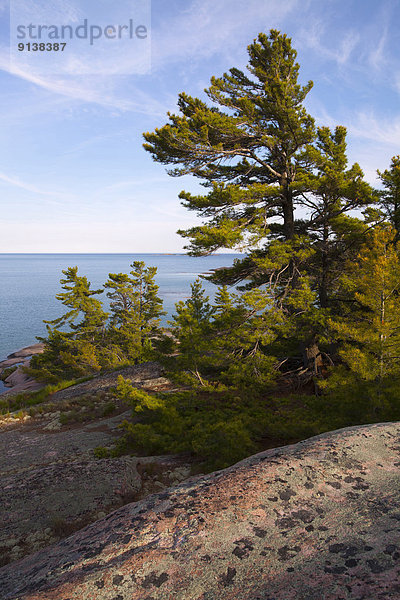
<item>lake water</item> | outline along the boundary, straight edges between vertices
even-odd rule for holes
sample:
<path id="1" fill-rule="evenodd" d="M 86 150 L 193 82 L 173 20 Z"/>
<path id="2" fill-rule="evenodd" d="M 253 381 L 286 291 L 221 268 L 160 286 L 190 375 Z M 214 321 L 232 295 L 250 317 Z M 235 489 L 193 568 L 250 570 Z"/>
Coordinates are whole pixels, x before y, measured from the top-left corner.
<path id="1" fill-rule="evenodd" d="M 241 255 L 229 254 L 221 254 L 204 257 L 192 257 L 182 254 L 165 255 L 159 254 L 0 254 L 0 360 L 5 359 L 7 355 L 18 349 L 36 342 L 36 336 L 44 335 L 46 331 L 43 319 L 50 320 L 60 316 L 65 312 L 64 306 L 54 296 L 61 291 L 62 270 L 72 266 L 78 266 L 78 274 L 87 276 L 93 289 L 101 288 L 110 273 L 129 272 L 131 263 L 136 260 L 142 260 L 149 266 L 158 267 L 156 282 L 159 286 L 159 294 L 164 302 L 164 309 L 168 314 L 164 321 L 173 313 L 176 302 L 190 296 L 190 285 L 198 275 L 220 267 L 232 265 L 234 258 Z M 217 287 L 207 282 L 203 282 L 209 296 L 213 298 Z M 98 298 L 106 300 L 105 292 Z"/>

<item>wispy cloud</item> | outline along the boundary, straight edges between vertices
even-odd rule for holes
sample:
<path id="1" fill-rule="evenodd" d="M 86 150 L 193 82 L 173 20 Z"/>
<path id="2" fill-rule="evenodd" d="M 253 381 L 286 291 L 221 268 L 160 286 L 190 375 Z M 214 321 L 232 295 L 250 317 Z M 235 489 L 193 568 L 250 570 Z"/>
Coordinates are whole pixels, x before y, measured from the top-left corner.
<path id="1" fill-rule="evenodd" d="M 11 20 L 15 19 L 24 22 L 25 18 L 31 17 L 33 13 L 37 22 L 44 22 L 50 19 L 53 23 L 62 22 L 78 22 L 83 13 L 75 3 L 65 0 L 50 3 L 48 0 L 35 0 L 34 6 L 31 0 L 9 0 Z"/>
<path id="2" fill-rule="evenodd" d="M 350 134 L 354 136 L 390 146 L 400 149 L 400 115 L 395 118 L 386 119 L 375 115 L 372 111 L 358 111 L 348 120 L 347 127 Z"/>
<path id="3" fill-rule="evenodd" d="M 380 185 L 376 170 L 388 168 L 391 157 L 400 153 L 400 114 L 392 118 L 382 117 L 371 109 L 348 111 L 344 114 L 341 114 L 339 120 L 329 113 L 320 105 L 316 112 L 317 116 L 316 121 L 319 126 L 327 126 L 333 129 L 338 125 L 343 125 L 347 128 L 348 153 L 350 162 L 358 162 L 361 166 L 367 180 L 373 185 Z"/>
<path id="4" fill-rule="evenodd" d="M 341 41 L 339 48 L 337 52 L 332 53 L 333 57 L 339 64 L 344 65 L 349 61 L 354 50 L 358 44 L 360 39 L 359 33 L 353 30 L 346 33 L 344 37 Z"/>
<path id="5" fill-rule="evenodd" d="M 10 47 L 15 50 L 10 54 L 10 48 L 6 46 L 0 47 L 0 69 L 53 95 L 63 96 L 73 102 L 81 103 L 96 104 L 110 110 L 128 111 L 143 114 L 162 116 L 165 112 L 165 101 L 145 91 L 141 85 L 142 81 L 130 74 L 148 73 L 149 41 L 143 42 L 139 49 L 138 40 L 119 39 L 115 42 L 103 38 L 93 46 L 88 41 L 74 40 L 68 43 L 68 53 L 47 53 L 37 54 L 17 52 L 15 44 Z M 32 0 L 19 0 L 11 3 L 11 31 L 16 32 L 17 23 L 54 23 L 58 25 L 82 23 L 84 18 L 102 26 L 104 19 L 110 18 L 110 10 L 100 5 L 95 7 L 86 2 L 84 11 L 78 0 L 59 0 L 49 4 L 48 0 L 36 0 L 33 6 Z M 131 15 L 132 1 L 122 0 L 112 9 L 112 16 L 124 23 Z M 147 14 L 143 3 L 137 2 L 138 15 Z M 5 1 L 0 0 L 0 10 Z"/>
<path id="6" fill-rule="evenodd" d="M 236 54 L 239 49 L 242 53 L 242 40 L 248 40 L 249 31 L 253 30 L 255 36 L 261 31 L 268 32 L 270 28 L 280 27 L 285 17 L 301 6 L 302 10 L 307 10 L 310 0 L 284 0 L 271 0 L 267 2 L 261 2 L 257 0 L 249 0 L 245 3 L 241 0 L 230 0 L 229 3 L 212 0 L 192 0 L 174 21 L 173 28 L 168 20 L 153 31 L 153 64 L 156 69 L 175 61 L 181 61 L 183 56 L 187 59 L 199 59 L 211 57 L 216 54 Z"/>
<path id="7" fill-rule="evenodd" d="M 35 185 L 28 182 L 24 181 L 19 178 L 14 176 L 10 176 L 4 173 L 0 172 L 0 182 L 11 186 L 16 187 L 28 192 L 39 195 L 42 197 L 45 196 L 51 198 L 55 204 L 58 200 L 61 202 L 66 202 L 64 201 L 72 196 L 70 194 L 52 189 L 51 191 L 46 189 L 40 188 Z"/>
<path id="8" fill-rule="evenodd" d="M 147 187 L 149 184 L 149 178 L 148 177 L 144 178 L 139 178 L 123 180 L 113 183 L 102 188 L 102 193 L 107 193 L 113 191 L 121 190 L 132 187 L 145 186 Z M 165 177 L 161 176 L 157 177 L 151 176 L 151 182 L 152 186 L 156 184 L 165 184 Z"/>
<path id="9" fill-rule="evenodd" d="M 385 53 L 385 46 L 387 41 L 388 33 L 388 29 L 385 25 L 378 42 L 369 53 L 368 62 L 371 67 L 376 70 L 380 69 L 385 63 L 387 61 L 387 57 Z"/>
<path id="10" fill-rule="evenodd" d="M 365 31 L 364 39 L 368 41 L 365 45 L 365 54 L 367 58 L 367 63 L 374 71 L 378 71 L 384 68 L 392 68 L 394 62 L 398 62 L 398 52 L 393 56 L 391 52 L 390 41 L 392 28 L 397 28 L 398 20 L 398 14 L 396 14 L 396 4 L 398 8 L 398 2 L 391 0 L 386 0 L 378 4 L 380 5 L 374 20 L 366 26 Z"/>
<path id="11" fill-rule="evenodd" d="M 285 18 L 301 6 L 303 12 L 313 0 L 271 0 L 262 4 L 257 0 L 250 0 L 245 4 L 240 0 L 230 0 L 229 4 L 212 0 L 193 0 L 175 16 L 172 28 L 169 20 L 161 19 L 152 32 L 152 68 L 153 80 L 156 73 L 172 63 L 179 62 L 185 57 L 185 67 L 190 69 L 191 61 L 227 54 L 234 65 L 234 55 L 243 55 L 243 45 L 249 42 L 249 31 L 253 31 L 255 37 L 259 31 L 267 31 L 274 26 L 280 28 Z M 144 90 L 140 76 L 128 78 L 120 74 L 129 72 L 129 63 L 135 58 L 122 47 L 117 59 L 106 65 L 106 58 L 100 54 L 92 60 L 90 67 L 94 74 L 85 73 L 87 66 L 79 55 L 73 55 L 65 61 L 62 74 L 41 73 L 19 62 L 11 64 L 9 58 L 9 48 L 0 48 L 0 69 L 51 93 L 81 103 L 97 104 L 107 109 L 133 112 L 147 115 L 164 116 L 167 109 L 175 105 L 176 97 L 163 97 Z M 79 11 L 74 11 L 74 3 L 65 1 L 65 9 L 70 20 L 78 20 Z M 46 14 L 49 5 L 43 0 L 39 1 L 38 10 Z M 108 75 L 102 74 L 105 69 Z M 350 51 L 344 47 L 344 52 Z"/>
<path id="12" fill-rule="evenodd" d="M 62 55 L 42 54 L 34 64 L 37 57 L 30 53 L 10 52 L 10 48 L 4 45 L 0 47 L 0 69 L 13 76 L 51 94 L 54 98 L 58 96 L 68 99 L 70 103 L 93 104 L 111 110 L 158 116 L 165 114 L 165 102 L 142 88 L 140 78 L 128 77 L 127 73 L 140 73 L 142 68 L 146 71 L 146 57 L 135 47 L 134 52 L 128 40 L 119 40 L 115 43 L 105 40 L 94 47 L 87 42 L 79 44 L 79 39 L 75 46 L 69 42 L 68 53 Z M 89 14 L 83 14 L 76 0 L 62 0 L 49 4 L 47 0 L 37 0 L 33 6 L 31 0 L 20 0 L 11 3 L 11 22 L 15 28 L 18 23 L 33 22 L 31 18 L 34 12 L 35 23 L 53 22 L 58 24 L 79 23 Z M 89 12 L 93 13 L 93 20 L 100 19 L 101 10 L 96 10 L 86 3 Z M 112 12 L 119 16 L 121 8 L 118 4 Z M 4 1 L 0 0 L 0 11 Z M 126 17 L 131 14 L 126 10 Z"/>
<path id="13" fill-rule="evenodd" d="M 364 140 L 368 140 L 380 144 L 400 149 L 400 114 L 391 118 L 380 116 L 373 108 L 349 110 L 341 113 L 339 117 L 329 113 L 321 103 L 314 100 L 312 108 L 312 113 L 316 120 L 317 126 L 327 126 L 332 129 L 338 125 L 342 125 L 346 127 L 350 137 L 355 137 Z"/>
<path id="14" fill-rule="evenodd" d="M 138 85 L 130 84 L 127 91 L 125 76 L 80 75 L 60 77 L 56 75 L 42 76 L 10 64 L 7 49 L 3 48 L 0 52 L 0 69 L 56 95 L 60 95 L 75 101 L 86 103 L 93 103 L 109 109 L 114 109 L 122 111 L 130 111 L 142 114 L 160 116 L 165 114 L 165 102 L 142 90 Z"/>
<path id="15" fill-rule="evenodd" d="M 310 18 L 305 26 L 300 28 L 296 39 L 299 41 L 299 47 L 308 48 L 314 51 L 316 55 L 334 62 L 339 66 L 344 66 L 348 64 L 354 52 L 360 41 L 360 33 L 354 29 L 349 29 L 342 35 L 341 39 L 335 40 L 335 44 L 327 44 L 328 32 L 328 23 L 320 17 L 314 16 L 310 16 Z"/>
<path id="16" fill-rule="evenodd" d="M 53 192 L 47 192 L 43 190 L 40 190 L 35 186 L 25 182 L 15 177 L 10 177 L 3 173 L 0 173 L 0 179 L 1 181 L 29 192 L 31 192 L 43 195 L 53 195 Z"/>
<path id="17" fill-rule="evenodd" d="M 395 87 L 396 78 L 394 74 L 398 73 L 398 49 L 392 43 L 397 37 L 397 24 L 399 16 L 398 3 L 390 0 L 384 0 L 376 5 L 376 9 L 370 19 L 366 19 L 364 13 L 357 23 L 357 27 L 349 27 L 348 23 L 341 20 L 339 15 L 336 11 L 322 15 L 321 12 L 308 11 L 307 22 L 300 21 L 296 36 L 298 47 L 304 50 L 311 50 L 316 64 L 321 63 L 326 67 L 326 61 L 331 61 L 337 68 L 330 76 L 335 78 L 339 77 L 346 82 L 352 82 L 355 75 L 367 81 L 376 83 L 385 79 Z M 365 9 L 369 11 L 366 4 Z"/>

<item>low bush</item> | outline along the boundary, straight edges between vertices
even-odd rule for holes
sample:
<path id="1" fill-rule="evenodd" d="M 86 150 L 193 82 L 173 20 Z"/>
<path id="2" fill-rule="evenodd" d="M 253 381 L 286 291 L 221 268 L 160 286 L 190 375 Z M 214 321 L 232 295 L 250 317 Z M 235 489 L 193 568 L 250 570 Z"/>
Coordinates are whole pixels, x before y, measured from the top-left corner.
<path id="1" fill-rule="evenodd" d="M 0 380 L 5 381 L 10 375 L 16 371 L 18 367 L 16 366 L 11 366 L 13 367 L 9 367 L 3 370 L 0 375 Z"/>
<path id="2" fill-rule="evenodd" d="M 97 446 L 99 447 L 94 448 L 93 452 L 95 457 L 98 459 L 109 458 L 111 454 L 110 449 L 107 448 L 102 446 Z"/>
<path id="3" fill-rule="evenodd" d="M 105 417 L 112 415 L 116 409 L 116 407 L 115 402 L 110 401 L 104 406 L 102 412 L 102 416 Z"/>
<path id="4" fill-rule="evenodd" d="M 266 412 L 260 399 L 251 399 L 238 396 L 232 398 L 228 392 L 203 392 L 185 391 L 169 394 L 151 395 L 135 388 L 121 377 L 118 386 L 118 394 L 122 400 L 132 405 L 134 418 L 133 422 L 126 421 L 121 425 L 125 433 L 117 446 L 117 452 L 133 451 L 148 454 L 173 453 L 189 452 L 203 461 L 205 468 L 222 468 L 239 460 L 257 449 L 257 441 L 260 441 L 266 425 Z"/>
<path id="5" fill-rule="evenodd" d="M 131 422 L 125 421 L 121 426 L 125 433 L 113 450 L 114 455 L 129 452 L 144 454 L 157 454 L 190 452 L 195 459 L 202 461 L 203 467 L 208 470 L 226 467 L 262 449 L 288 443 L 293 443 L 324 432 L 354 425 L 400 419 L 400 394 L 396 395 L 392 389 L 386 390 L 391 402 L 381 400 L 379 408 L 364 388 L 350 389 L 339 388 L 336 394 L 311 395 L 295 394 L 282 397 L 272 396 L 264 398 L 254 393 L 248 395 L 242 394 L 234 396 L 230 390 L 220 392 L 192 390 L 168 394 L 151 395 L 134 387 L 121 377 L 118 384 L 118 396 L 133 407 L 133 418 Z"/>

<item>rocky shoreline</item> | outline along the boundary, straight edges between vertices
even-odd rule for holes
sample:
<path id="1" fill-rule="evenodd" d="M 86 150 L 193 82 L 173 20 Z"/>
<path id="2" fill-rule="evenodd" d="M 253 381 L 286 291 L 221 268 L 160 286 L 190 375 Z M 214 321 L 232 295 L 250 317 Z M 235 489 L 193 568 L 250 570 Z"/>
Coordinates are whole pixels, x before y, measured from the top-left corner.
<path id="1" fill-rule="evenodd" d="M 42 353 L 44 350 L 44 343 L 38 343 L 22 348 L 8 355 L 6 359 L 0 362 L 0 376 L 7 369 L 14 367 L 17 368 L 3 380 L 4 385 L 7 389 L 2 392 L 0 391 L 1 395 L 19 393 L 25 391 L 34 391 L 40 389 L 43 385 L 27 375 L 24 371 L 24 367 L 27 367 L 30 363 L 32 356 Z"/>

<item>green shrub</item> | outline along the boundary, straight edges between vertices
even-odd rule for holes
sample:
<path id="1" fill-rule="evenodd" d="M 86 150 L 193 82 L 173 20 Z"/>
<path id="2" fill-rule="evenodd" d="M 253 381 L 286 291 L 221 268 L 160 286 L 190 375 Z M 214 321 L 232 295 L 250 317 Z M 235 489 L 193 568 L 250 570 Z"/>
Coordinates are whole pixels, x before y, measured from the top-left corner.
<path id="1" fill-rule="evenodd" d="M 152 454 L 189 452 L 208 469 L 222 468 L 234 463 L 263 448 L 294 442 L 328 431 L 358 424 L 400 419 L 400 393 L 395 382 L 387 385 L 378 405 L 377 400 L 370 397 L 367 387 L 339 386 L 336 393 L 326 393 L 320 396 L 300 394 L 265 399 L 253 392 L 234 394 L 229 390 L 184 391 L 177 393 L 152 395 L 132 387 L 131 383 L 120 378 L 118 385 L 118 395 L 133 408 L 131 422 L 126 421 L 121 425 L 125 433 L 114 449 L 116 455 L 131 451 L 138 453 Z"/>
<path id="2" fill-rule="evenodd" d="M 258 449 L 257 442 L 261 439 L 266 423 L 263 401 L 258 398 L 245 398 L 234 396 L 228 391 L 213 392 L 209 391 L 196 392 L 190 391 L 168 394 L 151 395 L 132 387 L 131 383 L 120 378 L 118 384 L 118 393 L 121 399 L 131 404 L 133 409 L 133 422 L 125 422 L 121 425 L 126 434 L 116 447 L 116 452 L 131 451 L 148 454 L 189 452 L 198 459 L 202 460 L 206 468 L 223 468 L 241 459 Z"/>
<path id="3" fill-rule="evenodd" d="M 104 407 L 102 411 L 102 416 L 105 417 L 106 417 L 112 414 L 116 410 L 116 406 L 114 402 L 110 401 Z"/>
<path id="4" fill-rule="evenodd" d="M 252 438 L 250 428 L 244 424 L 240 417 L 239 415 L 228 422 L 217 422 L 203 429 L 200 421 L 193 430 L 191 446 L 193 452 L 204 459 L 206 465 L 215 468 L 222 468 L 238 461 L 256 452 L 257 447 Z"/>
<path id="5" fill-rule="evenodd" d="M 5 381 L 12 373 L 16 371 L 18 367 L 16 366 L 11 366 L 13 367 L 9 367 L 3 370 L 0 375 L 0 380 Z"/>
<path id="6" fill-rule="evenodd" d="M 66 425 L 69 421 L 70 420 L 69 415 L 68 413 L 61 413 L 59 417 L 59 421 L 61 424 L 62 425 Z"/>
<path id="7" fill-rule="evenodd" d="M 97 446 L 99 447 L 94 448 L 93 452 L 95 457 L 98 459 L 101 459 L 110 457 L 110 451 L 108 448 L 101 446 Z"/>

